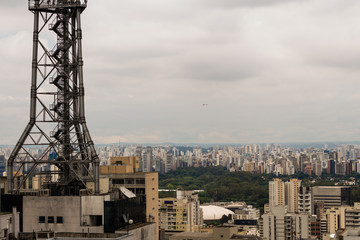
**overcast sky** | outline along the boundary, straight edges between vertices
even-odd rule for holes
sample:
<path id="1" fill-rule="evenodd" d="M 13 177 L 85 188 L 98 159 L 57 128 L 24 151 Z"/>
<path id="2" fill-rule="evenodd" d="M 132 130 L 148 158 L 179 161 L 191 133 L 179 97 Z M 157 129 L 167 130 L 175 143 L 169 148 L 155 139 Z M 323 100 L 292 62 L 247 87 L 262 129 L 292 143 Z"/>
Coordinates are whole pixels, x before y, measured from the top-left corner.
<path id="1" fill-rule="evenodd" d="M 223 143 L 346 141 L 360 140 L 360 1 L 356 0 L 150 0 L 88 0 L 88 7 L 82 15 L 87 124 L 95 143 L 128 142 Z M 15 144 L 29 120 L 29 108 L 33 15 L 27 8 L 27 0 L 0 0 L 0 76 L 1 80 L 0 95 L 0 144 Z"/>

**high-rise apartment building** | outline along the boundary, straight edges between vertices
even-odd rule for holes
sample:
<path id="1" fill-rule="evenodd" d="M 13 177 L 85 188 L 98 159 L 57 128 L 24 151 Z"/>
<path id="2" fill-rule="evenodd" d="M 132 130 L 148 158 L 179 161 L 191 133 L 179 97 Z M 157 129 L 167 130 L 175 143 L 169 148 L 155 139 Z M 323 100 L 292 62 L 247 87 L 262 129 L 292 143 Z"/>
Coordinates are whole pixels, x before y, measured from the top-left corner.
<path id="1" fill-rule="evenodd" d="M 151 146 L 147 146 L 145 150 L 145 152 L 143 152 L 142 161 L 143 159 L 143 171 L 146 172 L 151 172 L 155 171 L 155 167 L 153 154 L 153 150 Z"/>
<path id="2" fill-rule="evenodd" d="M 313 202 L 312 198 L 311 189 L 310 187 L 300 187 L 298 191 L 298 211 L 301 212 L 306 212 L 310 214 L 314 213 L 313 212 Z"/>
<path id="3" fill-rule="evenodd" d="M 3 176 L 3 174 L 6 170 L 6 159 L 4 155 L 0 155 L 0 176 Z"/>
<path id="4" fill-rule="evenodd" d="M 329 154 L 329 158 L 330 160 L 334 160 L 336 163 L 338 160 L 338 155 L 337 151 L 331 151 Z"/>
<path id="5" fill-rule="evenodd" d="M 321 176 L 322 172 L 322 170 L 321 161 L 317 159 L 317 160 L 314 161 L 313 166 L 313 170 L 315 174 L 315 175 L 320 176 Z"/>
<path id="6" fill-rule="evenodd" d="M 308 158 L 306 154 L 301 154 L 299 158 L 299 168 L 300 172 L 303 172 L 304 171 L 305 163 L 308 162 L 309 159 Z"/>
<path id="7" fill-rule="evenodd" d="M 270 207 L 275 206 L 281 205 L 285 205 L 285 183 L 280 179 L 273 179 L 273 181 L 270 181 L 269 184 L 269 203 Z"/>
<path id="8" fill-rule="evenodd" d="M 173 170 L 174 163 L 174 159 L 173 155 L 169 152 L 166 153 L 165 168 L 165 173 L 170 172 L 168 171 Z"/>
<path id="9" fill-rule="evenodd" d="M 301 180 L 297 179 L 290 179 L 290 181 L 289 182 L 285 182 L 285 203 L 288 207 L 288 212 L 298 212 L 298 192 L 301 184 Z"/>
<path id="10" fill-rule="evenodd" d="M 280 206 L 287 205 L 288 207 L 288 212 L 297 212 L 298 210 L 298 191 L 300 187 L 301 183 L 301 180 L 296 179 L 292 179 L 291 178 L 289 182 L 284 182 L 280 179 L 272 179 L 274 180 L 269 182 L 269 203 L 270 207 L 275 206 Z"/>
<path id="11" fill-rule="evenodd" d="M 327 173 L 333 175 L 335 174 L 335 160 L 332 159 L 328 161 L 327 166 Z"/>
<path id="12" fill-rule="evenodd" d="M 137 146 L 135 150 L 135 156 L 139 158 L 139 167 L 135 170 L 139 172 L 144 172 L 144 168 L 143 168 L 144 166 L 142 156 L 142 148 L 141 146 Z"/>

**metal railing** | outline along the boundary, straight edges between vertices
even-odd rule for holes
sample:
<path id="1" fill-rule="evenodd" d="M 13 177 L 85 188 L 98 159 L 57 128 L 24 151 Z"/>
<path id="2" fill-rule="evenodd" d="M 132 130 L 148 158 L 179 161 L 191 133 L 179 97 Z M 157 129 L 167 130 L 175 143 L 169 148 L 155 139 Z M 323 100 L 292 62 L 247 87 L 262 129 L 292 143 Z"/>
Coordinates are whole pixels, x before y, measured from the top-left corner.
<path id="1" fill-rule="evenodd" d="M 30 9 L 56 7 L 86 7 L 87 5 L 87 0 L 28 0 L 29 7 Z"/>

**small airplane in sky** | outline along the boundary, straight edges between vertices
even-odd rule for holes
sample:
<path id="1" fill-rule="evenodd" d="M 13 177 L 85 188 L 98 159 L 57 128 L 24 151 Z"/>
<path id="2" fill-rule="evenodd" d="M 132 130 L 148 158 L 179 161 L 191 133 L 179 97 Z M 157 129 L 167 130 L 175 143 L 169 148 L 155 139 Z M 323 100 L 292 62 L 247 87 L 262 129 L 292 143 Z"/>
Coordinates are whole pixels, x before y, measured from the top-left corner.
<path id="1" fill-rule="evenodd" d="M 204 107 L 209 105 L 207 103 L 203 103 L 202 106 L 204 106 Z"/>

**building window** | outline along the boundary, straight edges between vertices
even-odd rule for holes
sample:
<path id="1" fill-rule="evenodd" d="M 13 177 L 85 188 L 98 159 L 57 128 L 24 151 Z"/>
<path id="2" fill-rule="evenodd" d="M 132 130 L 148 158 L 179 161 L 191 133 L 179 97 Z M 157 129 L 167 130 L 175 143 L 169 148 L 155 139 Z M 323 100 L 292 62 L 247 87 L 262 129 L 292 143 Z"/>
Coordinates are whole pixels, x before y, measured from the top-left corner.
<path id="1" fill-rule="evenodd" d="M 63 217 L 61 216 L 59 216 L 58 215 L 57 220 L 56 222 L 62 224 L 63 222 Z"/>
<path id="2" fill-rule="evenodd" d="M 90 215 L 90 224 L 88 225 L 93 226 L 101 226 L 102 224 L 102 215 Z"/>
<path id="3" fill-rule="evenodd" d="M 124 179 L 112 179 L 112 183 L 115 184 L 124 184 Z"/>
<path id="4" fill-rule="evenodd" d="M 145 184 L 145 179 L 136 179 L 136 184 Z"/>
<path id="5" fill-rule="evenodd" d="M 135 184 L 135 183 L 134 179 L 125 179 L 125 184 Z"/>
<path id="6" fill-rule="evenodd" d="M 54 223 L 54 217 L 52 216 L 48 216 L 48 223 Z"/>
<path id="7" fill-rule="evenodd" d="M 136 190 L 136 194 L 139 195 L 145 195 L 145 189 L 143 188 L 137 188 Z"/>
<path id="8" fill-rule="evenodd" d="M 39 216 L 39 223 L 45 223 L 45 216 Z"/>

